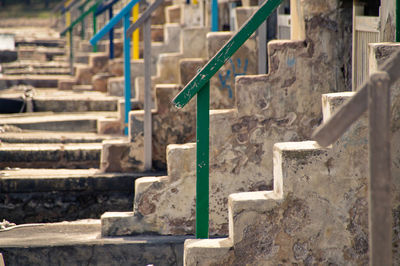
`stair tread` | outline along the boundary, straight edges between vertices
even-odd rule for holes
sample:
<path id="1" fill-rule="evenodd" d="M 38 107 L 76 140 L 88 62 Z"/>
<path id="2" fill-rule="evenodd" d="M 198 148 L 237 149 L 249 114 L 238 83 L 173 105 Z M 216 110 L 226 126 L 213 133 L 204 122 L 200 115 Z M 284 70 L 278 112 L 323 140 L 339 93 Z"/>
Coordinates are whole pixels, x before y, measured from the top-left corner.
<path id="1" fill-rule="evenodd" d="M 15 123 L 38 122 L 59 121 L 68 120 L 79 120 L 96 119 L 104 117 L 117 117 L 117 112 L 93 112 L 71 113 L 66 114 L 62 113 L 42 112 L 44 113 L 37 112 L 35 113 L 24 113 L 9 115 L 11 114 L 5 115 L 0 115 L 1 123 L 4 124 L 12 123 L 17 124 Z"/>
<path id="2" fill-rule="evenodd" d="M 182 243 L 190 237 L 184 236 L 138 236 L 124 237 L 102 238 L 100 236 L 101 227 L 100 220 L 92 219 L 86 219 L 70 222 L 65 222 L 30 225 L 24 226 L 10 230 L 1 232 L 0 245 L 1 248 L 10 247 L 48 247 L 70 245 L 77 245 L 81 244 L 86 245 L 123 244 L 135 244 L 142 245 L 146 243 L 154 245 L 154 244 L 171 243 Z"/>
<path id="3" fill-rule="evenodd" d="M 33 98 L 44 99 L 48 98 L 49 99 L 60 99 L 61 96 L 63 100 L 64 99 L 84 99 L 99 100 L 110 99 L 114 100 L 121 99 L 121 97 L 114 96 L 110 96 L 103 92 L 97 91 L 89 91 L 81 92 L 66 90 L 60 90 L 52 88 L 34 88 L 34 94 Z M 25 92 L 21 89 L 17 88 L 0 91 L 0 97 L 6 97 L 10 98 L 19 97 Z M 90 85 L 73 85 L 76 86 L 92 86 Z"/>
<path id="4" fill-rule="evenodd" d="M 35 144 L 29 143 L 11 143 L 13 144 L 6 143 L 2 143 L 0 147 L 1 152 L 2 151 L 33 151 L 54 150 L 58 150 L 62 148 L 64 150 L 97 150 L 102 149 L 102 144 L 100 143 L 33 143 Z"/>
<path id="5" fill-rule="evenodd" d="M 101 142 L 104 140 L 108 140 L 117 138 L 121 137 L 114 137 L 110 135 L 102 135 L 94 133 L 78 132 L 80 133 L 72 132 L 49 132 L 43 131 L 41 132 L 10 132 L 0 133 L 0 140 L 4 143 L 94 143 Z"/>

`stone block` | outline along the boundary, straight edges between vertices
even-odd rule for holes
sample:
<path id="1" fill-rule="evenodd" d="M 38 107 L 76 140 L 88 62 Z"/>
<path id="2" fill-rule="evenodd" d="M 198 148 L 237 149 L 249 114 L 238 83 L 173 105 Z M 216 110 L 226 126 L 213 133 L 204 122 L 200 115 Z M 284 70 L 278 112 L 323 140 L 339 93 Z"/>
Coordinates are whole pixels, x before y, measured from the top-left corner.
<path id="1" fill-rule="evenodd" d="M 255 37 L 253 36 L 240 48 L 210 80 L 211 108 L 215 109 L 228 108 L 233 108 L 235 101 L 235 78 L 239 76 L 255 74 L 257 73 L 257 45 Z M 208 57 L 210 58 L 214 56 L 233 35 L 233 32 L 211 32 L 207 34 L 208 48 Z"/>
<path id="2" fill-rule="evenodd" d="M 94 73 L 98 73 L 106 69 L 107 69 L 109 58 L 108 54 L 106 53 L 102 53 L 99 52 L 95 53 L 90 53 L 89 56 L 89 65 Z"/>
<path id="3" fill-rule="evenodd" d="M 166 23 L 180 23 L 181 21 L 181 6 L 179 5 L 171 5 L 173 6 L 169 6 L 165 9 L 166 15 Z"/>
<path id="4" fill-rule="evenodd" d="M 108 79 L 113 76 L 107 73 L 97 73 L 99 74 L 95 74 L 92 78 L 93 89 L 97 91 L 106 92 L 107 92 Z"/>
<path id="5" fill-rule="evenodd" d="M 221 259 L 226 257 L 232 247 L 232 243 L 227 239 L 190 239 L 185 241 L 184 248 L 184 265 L 194 265 L 203 266 L 212 265 L 216 265 Z M 207 253 L 207 257 L 203 256 Z"/>
<path id="6" fill-rule="evenodd" d="M 76 68 L 75 77 L 78 85 L 87 85 L 91 84 L 93 75 L 94 74 L 91 67 L 87 65 L 77 65 Z"/>
<path id="7" fill-rule="evenodd" d="M 72 90 L 74 85 L 78 84 L 76 83 L 78 82 L 74 79 L 76 78 L 69 78 L 71 79 L 67 79 L 59 80 L 58 85 L 58 89 L 63 90 Z"/>
<path id="8" fill-rule="evenodd" d="M 207 40 L 206 36 L 209 31 L 207 28 L 201 27 L 186 27 L 182 29 L 181 54 L 182 52 L 184 57 L 195 58 L 207 58 Z"/>
<path id="9" fill-rule="evenodd" d="M 198 72 L 207 62 L 207 60 L 206 59 L 196 58 L 184 58 L 180 60 L 180 75 L 181 79 L 180 83 L 184 86 L 186 86 Z"/>
<path id="10" fill-rule="evenodd" d="M 105 118 L 103 119 L 99 119 L 97 122 L 97 129 L 98 129 L 97 133 L 100 134 L 105 134 L 122 135 L 124 130 L 123 126 L 123 122 L 118 118 Z"/>
<path id="11" fill-rule="evenodd" d="M 233 12 L 236 17 L 234 28 L 237 30 L 241 28 L 242 26 L 249 18 L 258 8 L 256 7 L 249 7 L 243 6 L 245 7 L 236 7 Z"/>
<path id="12" fill-rule="evenodd" d="M 137 157 L 133 158 L 130 153 L 134 151 L 133 144 L 125 140 L 109 140 L 103 142 L 101 157 L 100 162 L 100 171 L 105 173 L 110 172 L 118 172 L 122 173 L 138 171 L 139 170 L 143 170 L 143 158 L 139 158 Z M 134 155 L 138 156 L 137 154 Z"/>

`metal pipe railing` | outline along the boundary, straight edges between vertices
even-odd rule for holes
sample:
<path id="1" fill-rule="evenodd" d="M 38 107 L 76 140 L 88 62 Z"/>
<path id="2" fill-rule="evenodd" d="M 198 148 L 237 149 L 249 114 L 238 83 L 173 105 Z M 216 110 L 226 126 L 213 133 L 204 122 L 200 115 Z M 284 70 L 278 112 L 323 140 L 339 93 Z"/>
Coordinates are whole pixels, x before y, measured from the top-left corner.
<path id="1" fill-rule="evenodd" d="M 198 73 L 173 100 L 173 104 L 178 108 L 183 108 L 197 93 L 197 135 L 196 146 L 197 152 L 196 173 L 197 177 L 196 196 L 196 238 L 208 238 L 209 208 L 209 138 L 209 80 L 229 59 L 257 29 L 276 8 L 280 5 L 283 0 L 268 0 L 260 6 L 258 10 L 253 15 L 240 29 L 218 52 Z"/>
<path id="2" fill-rule="evenodd" d="M 127 31 L 128 36 L 131 36 L 143 23 L 144 47 L 144 78 L 145 84 L 144 107 L 144 115 L 145 113 L 144 122 L 144 166 L 145 170 L 151 170 L 152 166 L 152 122 L 151 105 L 152 107 L 151 92 L 152 85 L 151 82 L 151 50 L 151 14 L 161 5 L 164 0 L 157 0 L 149 6 L 137 20 L 134 24 L 131 25 Z"/>
<path id="3" fill-rule="evenodd" d="M 108 10 L 109 17 L 110 21 L 113 17 L 113 5 L 120 1 L 118 0 L 111 0 L 113 1 L 108 1 L 108 2 L 104 4 L 102 3 L 98 8 L 96 11 L 95 15 L 97 16 L 103 13 Z M 114 29 L 112 28 L 109 32 L 109 58 L 112 59 L 114 58 Z"/>
<path id="4" fill-rule="evenodd" d="M 67 34 L 69 35 L 69 52 L 70 70 L 70 74 L 73 75 L 74 71 L 73 64 L 74 66 L 73 39 L 73 30 L 75 26 L 83 20 L 85 19 L 85 18 L 88 14 L 92 14 L 93 16 L 93 30 L 95 35 L 97 29 L 96 26 L 96 17 L 95 13 L 97 9 L 98 6 L 102 0 L 97 0 L 93 5 L 84 12 L 74 21 L 63 30 L 59 35 L 63 36 Z M 93 46 L 93 52 L 97 52 L 97 46 Z"/>
<path id="5" fill-rule="evenodd" d="M 130 54 L 130 45 L 129 38 L 127 32 L 129 27 L 129 23 L 130 13 L 132 9 L 140 0 L 131 0 L 125 7 L 121 9 L 119 13 L 112 18 L 98 33 L 94 35 L 90 41 L 91 45 L 96 45 L 96 43 L 108 33 L 112 30 L 119 21 L 123 20 L 124 30 L 124 40 L 123 44 L 124 58 L 124 79 L 125 83 L 124 90 L 125 102 L 124 109 L 125 107 L 124 122 L 124 132 L 127 136 L 128 130 L 129 112 L 131 109 L 131 77 Z"/>

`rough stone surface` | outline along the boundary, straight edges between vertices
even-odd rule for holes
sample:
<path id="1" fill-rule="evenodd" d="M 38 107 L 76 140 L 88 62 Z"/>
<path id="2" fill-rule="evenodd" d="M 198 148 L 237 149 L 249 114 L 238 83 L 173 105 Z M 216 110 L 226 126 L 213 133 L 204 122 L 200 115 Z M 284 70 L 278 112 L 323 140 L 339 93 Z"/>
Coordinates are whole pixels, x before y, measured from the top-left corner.
<path id="1" fill-rule="evenodd" d="M 40 226 L 36 226 L 16 228 L 5 232 L 0 232 L 1 237 L 0 244 L 0 251 L 3 255 L 6 265 L 106 265 L 182 265 L 183 261 L 183 241 L 189 237 L 183 237 L 169 236 L 165 237 L 155 236 L 148 236 L 116 238 L 100 238 L 100 225 L 98 220 L 82 220 L 82 221 L 47 224 Z"/>
<path id="2" fill-rule="evenodd" d="M 108 79 L 113 76 L 107 73 L 97 73 L 99 74 L 95 74 L 92 79 L 93 89 L 97 91 L 106 92 L 107 92 L 107 89 Z"/>
<path id="3" fill-rule="evenodd" d="M 180 60 L 180 69 L 181 85 L 186 86 L 198 72 L 207 62 L 207 60 L 206 59 L 196 58 L 186 58 Z"/>
<path id="4" fill-rule="evenodd" d="M 182 110 L 177 110 L 170 104 L 174 96 L 181 90 L 181 86 L 177 85 L 159 84 L 156 88 L 156 101 L 157 109 L 153 111 L 152 120 L 153 131 L 152 136 L 153 166 L 156 169 L 166 169 L 166 148 L 169 143 L 185 143 L 194 139 L 195 120 L 194 103 L 191 103 Z M 137 170 L 144 171 L 144 159 L 143 155 L 144 143 L 144 111 L 130 111 L 129 132 L 129 138 L 130 142 L 117 143 L 111 142 L 103 146 L 103 150 L 102 169 L 107 172 L 112 172 L 116 169 L 124 172 Z"/>
<path id="5" fill-rule="evenodd" d="M 3 169 L 7 167 L 42 168 L 94 168 L 98 167 L 100 158 L 101 146 L 100 144 L 3 144 L 0 148 L 0 169 Z"/>
<path id="6" fill-rule="evenodd" d="M 209 258 L 207 253 L 201 251 L 216 243 L 199 243 L 195 246 L 187 245 L 188 254 L 194 254 L 185 265 L 242 265 L 246 264 L 263 265 L 298 264 L 308 265 L 319 264 L 348 265 L 368 265 L 368 186 L 367 182 L 368 172 L 368 129 L 367 114 L 365 114 L 350 127 L 338 141 L 328 148 L 322 149 L 314 142 L 290 142 L 274 144 L 274 191 L 268 191 L 231 194 L 229 200 L 229 239 L 232 241 L 228 255 L 225 248 L 213 251 L 219 255 L 216 259 Z M 392 86 L 392 125 L 391 129 L 392 167 L 393 184 L 392 188 L 393 242 L 393 265 L 400 263 L 399 243 L 400 236 L 399 227 L 400 186 L 399 171 L 399 132 L 397 111 L 399 104 L 399 81 Z M 325 121 L 354 93 L 332 93 L 323 96 Z M 376 44 L 375 51 L 399 50 L 390 44 Z M 373 57 L 377 66 L 381 64 L 381 57 L 378 53 Z M 388 56 L 383 52 L 382 57 Z"/>
<path id="7" fill-rule="evenodd" d="M 336 1 L 331 1 L 327 7 L 323 1 L 314 1 L 314 4 L 302 2 L 305 16 L 299 16 L 303 21 L 306 39 L 298 41 L 276 41 L 269 44 L 269 61 L 270 70 L 268 75 L 236 77 L 236 110 L 211 111 L 210 123 L 210 235 L 226 235 L 228 231 L 227 200 L 228 195 L 235 192 L 264 190 L 272 187 L 273 177 L 272 170 L 272 148 L 274 143 L 281 141 L 297 141 L 309 138 L 312 131 L 322 120 L 320 97 L 322 93 L 341 90 L 346 87 L 346 74 L 339 69 L 348 67 L 347 62 L 342 62 L 343 54 L 351 54 L 350 43 L 346 43 L 352 31 L 345 27 L 342 20 L 347 13 L 351 14 L 351 10 L 341 9 Z M 180 177 L 174 178 L 170 173 L 166 182 L 155 181 L 142 189 L 137 190 L 138 194 L 146 195 L 146 206 L 154 206 L 155 212 L 140 213 L 141 204 L 135 201 L 134 214 L 139 217 L 134 228 L 125 228 L 119 232 L 111 230 L 117 234 L 132 233 L 140 227 L 140 221 L 145 221 L 146 227 L 163 234 L 190 233 L 194 232 L 194 195 L 195 165 L 194 160 L 186 172 L 182 167 L 185 157 L 175 158 L 170 157 L 168 162 L 180 169 Z M 188 148 L 187 153 L 195 154 L 195 148 Z M 344 42 L 337 42 L 338 38 Z M 338 36 L 347 37 L 342 39 Z"/>
<path id="8" fill-rule="evenodd" d="M 244 75 L 250 75 L 257 74 L 257 60 L 258 58 L 257 53 L 258 49 L 255 37 L 253 36 L 243 44 L 243 45 L 225 64 L 210 80 L 210 105 L 212 109 L 229 108 L 234 107 L 236 97 L 235 82 L 236 77 Z M 208 52 L 208 58 L 211 59 L 235 33 L 233 32 L 211 32 L 207 34 Z"/>
<path id="9" fill-rule="evenodd" d="M 144 174 L 100 174 L 97 169 L 84 170 L 46 169 L 11 169 L 11 170 L 0 170 L 0 218 L 19 224 L 26 223 L 36 223 L 66 221 L 89 218 L 99 218 L 104 212 L 112 210 L 121 211 L 129 211 L 132 207 L 132 202 L 134 194 L 134 180 Z"/>

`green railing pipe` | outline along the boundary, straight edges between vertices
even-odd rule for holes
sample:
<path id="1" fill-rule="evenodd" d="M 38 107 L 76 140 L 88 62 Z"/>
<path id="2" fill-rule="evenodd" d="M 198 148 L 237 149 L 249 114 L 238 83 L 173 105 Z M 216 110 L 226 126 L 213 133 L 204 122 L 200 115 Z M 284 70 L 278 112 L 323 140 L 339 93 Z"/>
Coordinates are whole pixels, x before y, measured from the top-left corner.
<path id="1" fill-rule="evenodd" d="M 197 130 L 196 151 L 197 149 L 196 168 L 197 185 L 196 192 L 196 238 L 208 238 L 208 227 L 209 221 L 208 217 L 209 181 L 209 92 L 209 80 L 215 74 L 258 28 L 276 8 L 280 5 L 283 0 L 267 0 L 247 21 L 240 29 L 196 75 L 173 100 L 173 104 L 178 108 L 183 108 L 197 93 Z"/>
<path id="2" fill-rule="evenodd" d="M 83 13 L 74 21 L 66 28 L 62 31 L 61 31 L 60 35 L 63 36 L 69 31 L 72 31 L 75 26 L 79 23 L 89 14 L 96 10 L 97 6 L 100 4 L 101 0 L 97 0 L 92 6 Z"/>
<path id="3" fill-rule="evenodd" d="M 70 43 L 69 47 L 70 51 L 69 55 L 70 67 L 70 73 L 72 76 L 74 72 L 73 65 L 74 56 L 73 51 L 73 30 L 76 25 L 82 21 L 83 21 L 86 16 L 91 13 L 93 14 L 93 26 L 94 34 L 96 34 L 96 19 L 95 12 L 98 6 L 102 0 L 97 0 L 89 9 L 84 12 L 74 21 L 66 28 L 60 33 L 61 36 L 65 36 L 68 31 L 70 40 L 69 38 Z M 97 46 L 93 46 L 93 51 L 96 52 L 97 50 Z"/>
<path id="4" fill-rule="evenodd" d="M 81 16 L 84 13 L 86 5 L 92 0 L 86 0 L 85 2 L 81 4 L 78 8 L 80 11 Z M 84 18 L 81 22 L 81 39 L 83 40 L 85 37 L 85 22 Z"/>

